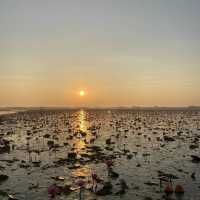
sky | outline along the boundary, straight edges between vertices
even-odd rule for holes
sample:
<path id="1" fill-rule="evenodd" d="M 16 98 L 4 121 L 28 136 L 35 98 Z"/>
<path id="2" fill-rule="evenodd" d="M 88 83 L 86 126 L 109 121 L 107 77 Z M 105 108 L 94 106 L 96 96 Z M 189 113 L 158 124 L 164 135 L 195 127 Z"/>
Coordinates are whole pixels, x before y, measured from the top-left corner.
<path id="1" fill-rule="evenodd" d="M 200 0 L 91 0 L 0 0 L 0 106 L 177 106 L 200 105 L 200 20 Z M 85 96 L 78 95 L 80 90 L 85 90 Z"/>

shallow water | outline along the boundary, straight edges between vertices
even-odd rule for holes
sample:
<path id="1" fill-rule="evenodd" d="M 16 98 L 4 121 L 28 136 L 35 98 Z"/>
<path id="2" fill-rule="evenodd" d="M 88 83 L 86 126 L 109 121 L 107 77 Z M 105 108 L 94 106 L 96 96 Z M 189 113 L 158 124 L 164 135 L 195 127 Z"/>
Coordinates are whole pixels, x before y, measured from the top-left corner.
<path id="1" fill-rule="evenodd" d="M 172 180 L 173 186 L 180 184 L 184 187 L 185 191 L 184 195 L 178 196 L 174 194 L 167 198 L 173 199 L 194 200 L 200 200 L 200 163 L 191 162 L 191 155 L 195 155 L 200 156 L 199 146 L 193 149 L 189 146 L 195 142 L 194 139 L 198 140 L 200 136 L 200 111 L 142 111 L 120 110 L 61 110 L 43 111 L 45 110 L 20 113 L 7 116 L 0 125 L 0 133 L 3 138 L 9 140 L 10 144 L 13 148 L 9 153 L 4 153 L 0 154 L 0 174 L 5 174 L 9 176 L 8 180 L 1 183 L 0 190 L 3 190 L 21 200 L 44 200 L 49 199 L 47 189 L 51 184 L 56 183 L 59 185 L 69 184 L 74 187 L 77 180 L 81 178 L 89 182 L 91 181 L 91 173 L 95 172 L 105 181 L 109 181 L 113 184 L 112 194 L 105 196 L 98 196 L 89 190 L 85 189 L 84 194 L 84 199 L 100 199 L 104 200 L 121 199 L 135 199 L 142 200 L 148 197 L 155 199 L 165 199 L 164 189 L 167 183 L 164 183 L 160 188 L 158 171 L 177 176 L 177 179 Z M 105 158 L 112 158 L 114 162 L 113 170 L 119 174 L 119 178 L 115 179 L 111 179 L 108 175 Z M 100 146 L 105 159 L 101 158 L 90 159 L 91 149 L 89 149 L 94 146 Z M 79 199 L 79 188 L 67 195 L 62 194 L 55 197 L 55 199 Z M 118 183 L 121 178 L 125 180 L 129 188 L 124 195 L 118 195 L 114 194 L 120 189 Z M 75 163 L 66 162 L 62 163 L 58 162 L 62 158 L 66 159 L 69 152 L 74 152 L 78 155 Z M 51 149 L 47 143 L 50 139 L 58 147 Z M 172 137 L 175 141 L 164 141 L 163 135 Z M 65 178 L 64 180 L 55 180 L 51 177 L 61 176 Z M 196 175 L 195 181 L 190 177 L 194 171 Z M 111 138 L 111 144 L 106 144 L 106 140 Z M 41 161 L 36 167 L 33 161 Z M 7 199 L 7 197 L 0 196 L 0 199 Z M 131 155 L 129 160 L 126 156 Z M 195 144 L 198 146 L 199 140 Z M 100 184 L 97 188 L 101 188 Z"/>

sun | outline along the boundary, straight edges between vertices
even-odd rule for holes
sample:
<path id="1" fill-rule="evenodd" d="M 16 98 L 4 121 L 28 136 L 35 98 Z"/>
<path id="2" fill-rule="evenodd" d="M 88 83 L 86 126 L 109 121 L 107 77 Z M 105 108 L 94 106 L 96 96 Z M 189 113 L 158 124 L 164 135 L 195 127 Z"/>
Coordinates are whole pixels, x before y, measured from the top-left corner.
<path id="1" fill-rule="evenodd" d="M 81 90 L 79 93 L 80 96 L 84 96 L 85 95 L 85 91 Z"/>

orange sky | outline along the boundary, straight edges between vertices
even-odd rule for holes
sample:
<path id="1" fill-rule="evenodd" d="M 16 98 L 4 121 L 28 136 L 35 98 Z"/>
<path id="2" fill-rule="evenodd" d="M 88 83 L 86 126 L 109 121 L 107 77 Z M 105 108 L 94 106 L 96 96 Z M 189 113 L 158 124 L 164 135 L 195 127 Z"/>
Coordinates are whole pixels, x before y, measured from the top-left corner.
<path id="1" fill-rule="evenodd" d="M 44 1 L 40 2 L 20 0 L 17 2 L 2 0 L 0 6 L 0 106 L 155 106 L 177 106 L 200 105 L 200 81 L 199 77 L 200 71 L 200 57 L 199 53 L 200 43 L 200 11 L 200 1 L 161 1 L 154 3 L 150 1 L 131 1 L 127 0 L 121 1 L 81 1 L 49 1 L 47 5 Z M 77 93 L 81 90 L 85 90 L 86 94 L 83 98 Z"/>

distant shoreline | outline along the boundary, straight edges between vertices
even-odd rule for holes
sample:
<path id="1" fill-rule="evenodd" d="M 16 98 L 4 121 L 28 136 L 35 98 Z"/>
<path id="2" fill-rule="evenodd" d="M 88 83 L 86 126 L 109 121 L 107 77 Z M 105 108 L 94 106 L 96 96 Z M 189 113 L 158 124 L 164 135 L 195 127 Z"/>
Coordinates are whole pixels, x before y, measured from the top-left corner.
<path id="1" fill-rule="evenodd" d="M 12 108 L 0 108 L 0 116 L 10 115 L 11 114 L 15 114 L 19 112 L 27 111 L 27 109 L 18 109 L 14 108 L 16 109 Z"/>
<path id="2" fill-rule="evenodd" d="M 0 111 L 0 116 L 4 115 L 15 114 L 17 112 L 15 111 Z"/>
<path id="3" fill-rule="evenodd" d="M 0 107 L 0 115 L 15 114 L 13 113 L 28 111 L 38 111 L 42 110 L 46 111 L 51 110 L 78 110 L 82 109 L 87 110 L 124 110 L 143 111 L 182 111 L 200 111 L 200 106 L 196 106 L 180 107 L 158 107 L 160 106 L 148 107 L 136 106 L 130 107 L 126 106 L 112 107 L 102 107 L 79 107 L 55 107 L 57 106 L 53 107 L 54 106 L 50 107 Z"/>

